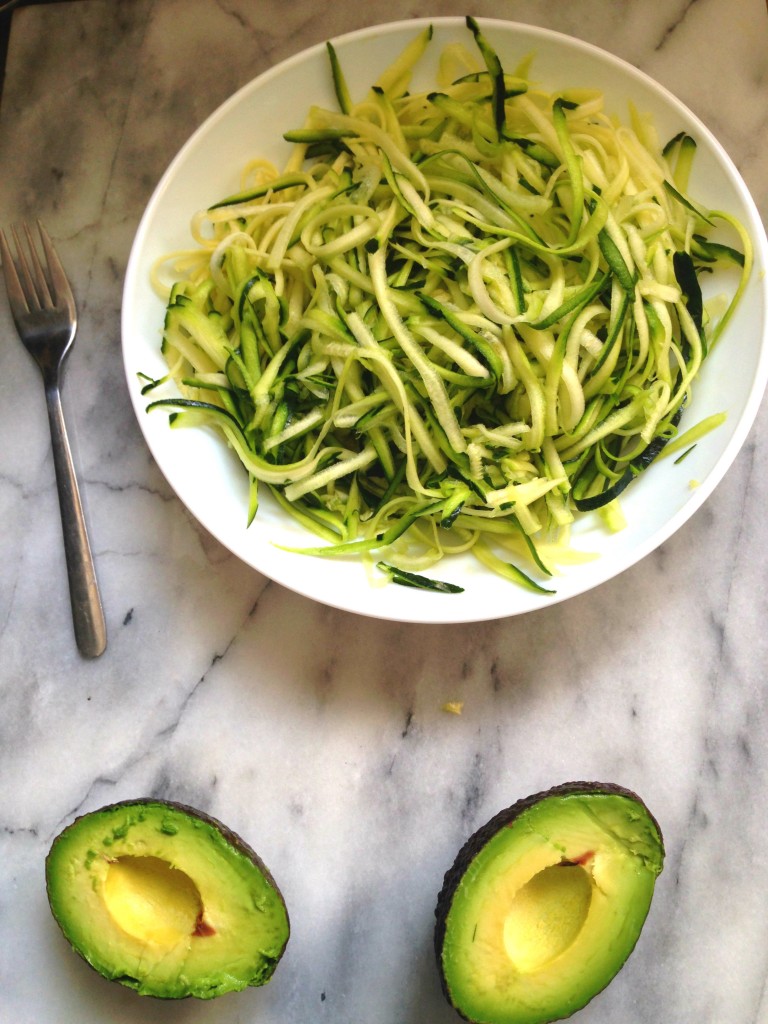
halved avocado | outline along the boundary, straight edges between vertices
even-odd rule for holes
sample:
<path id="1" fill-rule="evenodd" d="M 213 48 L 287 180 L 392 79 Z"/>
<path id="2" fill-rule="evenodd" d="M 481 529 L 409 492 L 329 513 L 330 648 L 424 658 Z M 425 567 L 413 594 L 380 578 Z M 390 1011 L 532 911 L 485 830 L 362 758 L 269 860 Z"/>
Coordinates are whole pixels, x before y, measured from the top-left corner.
<path id="1" fill-rule="evenodd" d="M 277 885 L 258 855 L 238 836 L 215 819 L 183 804 L 156 800 L 135 800 L 114 804 L 78 818 L 55 838 L 46 861 L 46 884 L 51 911 L 71 946 L 99 973 L 145 995 L 173 999 L 191 996 L 205 1000 L 250 986 L 264 985 L 270 978 L 288 942 L 290 927 L 286 906 Z"/>
<path id="2" fill-rule="evenodd" d="M 544 1024 L 567 1017 L 584 1006 L 614 978 L 635 946 L 649 910 L 657 877 L 663 868 L 664 844 L 657 822 L 637 794 L 613 784 L 574 781 L 527 798 L 502 811 L 468 839 L 445 877 L 436 908 L 435 947 L 444 995 L 463 1018 L 478 1024 Z"/>

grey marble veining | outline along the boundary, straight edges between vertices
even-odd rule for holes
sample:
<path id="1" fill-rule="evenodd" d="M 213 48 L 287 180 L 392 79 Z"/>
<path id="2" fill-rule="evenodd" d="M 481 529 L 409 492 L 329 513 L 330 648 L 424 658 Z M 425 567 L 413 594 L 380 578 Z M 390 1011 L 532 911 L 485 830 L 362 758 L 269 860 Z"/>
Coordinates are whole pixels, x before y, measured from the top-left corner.
<path id="1" fill-rule="evenodd" d="M 455 852 L 471 831 L 514 799 L 569 779 L 609 779 L 640 791 L 662 824 L 669 856 L 641 942 L 616 982 L 574 1019 L 585 1024 L 766 1024 L 768 1020 L 768 747 L 766 743 L 768 426 L 764 411 L 727 477 L 695 518 L 645 561 L 588 595 L 524 618 L 448 628 L 378 623 L 309 603 L 241 565 L 203 531 L 173 497 L 143 443 L 128 400 L 121 364 L 119 328 L 122 277 L 140 214 L 166 164 L 199 122 L 240 85 L 301 48 L 363 25 L 431 13 L 410 0 L 322 3 L 305 0 L 80 0 L 18 9 L 14 16 L 0 115 L 0 223 L 40 214 L 54 236 L 78 297 L 81 319 L 64 391 L 108 620 L 109 652 L 95 663 L 81 661 L 73 645 L 43 396 L 35 368 L 18 342 L 4 301 L 0 301 L 0 781 L 0 1022 L 10 1024 L 256 1023 L 278 1024 L 445 1024 L 458 1019 L 441 999 L 431 946 L 434 900 Z M 269 986 L 206 1003 L 160 1004 L 102 981 L 69 952 L 46 907 L 42 863 L 54 834 L 76 815 L 113 800 L 144 795 L 178 798 L 215 814 L 251 842 L 275 874 L 291 910 L 293 931 L 286 955 Z M 670 87 L 714 131 L 734 159 L 767 219 L 768 17 L 763 0 L 577 0 L 481 0 L 472 13 L 546 25 L 609 49 Z M 465 14 L 465 4 L 443 0 L 434 13 Z M 465 702 L 461 717 L 441 710 L 447 699 Z"/>

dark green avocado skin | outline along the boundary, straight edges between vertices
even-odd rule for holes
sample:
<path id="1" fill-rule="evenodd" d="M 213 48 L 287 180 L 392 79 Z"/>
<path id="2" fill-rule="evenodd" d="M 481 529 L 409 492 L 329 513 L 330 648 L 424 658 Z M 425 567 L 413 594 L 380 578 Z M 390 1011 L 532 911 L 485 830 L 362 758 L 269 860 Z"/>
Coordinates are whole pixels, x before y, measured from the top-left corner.
<path id="1" fill-rule="evenodd" d="M 201 822 L 218 832 L 226 843 L 245 858 L 252 862 L 273 890 L 284 911 L 286 927 L 285 947 L 290 936 L 290 921 L 287 907 L 280 888 L 264 862 L 252 847 L 239 835 L 215 817 L 185 803 L 167 799 L 138 797 L 114 802 L 78 816 L 55 837 L 45 861 L 46 890 L 52 911 L 50 863 L 56 844 L 61 840 L 84 819 L 125 809 L 145 810 L 150 809 L 175 811 L 194 821 Z M 265 983 L 270 977 L 279 957 L 273 963 L 265 956 L 265 976 L 259 984 Z M 103 973 L 73 944 L 74 950 L 98 975 Z M 168 1002 L 168 998 L 160 993 L 141 993 L 144 998 L 155 999 L 161 1002 Z M 191 996 L 182 996 L 185 1000 Z"/>
<path id="2" fill-rule="evenodd" d="M 496 814 L 469 837 L 459 851 L 452 865 L 445 873 L 442 888 L 438 896 L 435 911 L 434 945 L 442 992 L 462 1019 L 469 1020 L 454 1003 L 442 970 L 442 953 L 448 915 L 454 894 L 471 862 L 478 853 L 500 829 L 508 826 L 523 813 L 545 798 L 600 794 L 625 797 L 645 807 L 641 798 L 633 791 L 614 783 L 575 781 L 564 783 L 521 799 Z M 663 838 L 657 820 L 647 811 L 658 832 L 663 849 Z"/>

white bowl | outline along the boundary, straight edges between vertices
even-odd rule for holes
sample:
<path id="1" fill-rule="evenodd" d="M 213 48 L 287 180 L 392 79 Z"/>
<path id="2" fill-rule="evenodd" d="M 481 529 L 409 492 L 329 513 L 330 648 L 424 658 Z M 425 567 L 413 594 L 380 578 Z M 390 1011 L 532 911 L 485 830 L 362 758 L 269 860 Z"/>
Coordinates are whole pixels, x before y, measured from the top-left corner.
<path id="1" fill-rule="evenodd" d="M 392 585 L 372 586 L 363 566 L 356 561 L 330 561 L 282 551 L 275 544 L 305 546 L 317 543 L 264 495 L 255 523 L 246 529 L 247 482 L 238 462 L 218 437 L 204 429 L 171 430 L 163 413 L 148 414 L 137 373 L 160 377 L 166 370 L 159 348 L 164 309 L 150 286 L 150 267 L 158 255 L 190 245 L 189 224 L 192 213 L 239 189 L 239 170 L 253 156 L 266 156 L 281 167 L 289 151 L 281 132 L 301 124 L 309 102 L 335 108 L 324 43 L 277 65 L 238 91 L 201 125 L 171 163 L 148 204 L 135 239 L 125 280 L 122 327 L 125 370 L 138 421 L 155 460 L 182 502 L 214 537 L 247 564 L 286 587 L 328 605 L 383 619 L 429 623 L 462 622 L 495 619 L 535 610 L 578 595 L 616 576 L 664 542 L 702 505 L 733 461 L 752 424 L 765 387 L 768 370 L 768 288 L 765 277 L 768 247 L 759 214 L 736 168 L 709 130 L 673 95 L 632 66 L 589 44 L 540 28 L 496 20 L 480 22 L 508 71 L 533 50 L 533 76 L 547 88 L 591 87 L 604 90 L 609 111 L 626 120 L 629 101 L 653 116 L 662 141 L 685 129 L 699 143 L 689 192 L 705 206 L 729 211 L 745 224 L 755 244 L 755 268 L 737 313 L 704 365 L 682 427 L 713 413 L 727 412 L 727 422 L 702 440 L 681 466 L 669 458 L 656 463 L 621 496 L 627 528 L 609 534 L 594 515 L 583 515 L 573 532 L 573 546 L 599 555 L 594 561 L 564 568 L 551 596 L 535 594 L 500 578 L 468 556 L 453 556 L 440 563 L 430 575 L 462 585 L 465 592 L 446 596 Z M 414 19 L 357 31 L 333 40 L 354 98 L 360 96 L 428 20 Z M 414 79 L 413 89 L 434 86 L 437 55 L 447 41 L 472 43 L 463 18 L 430 18 L 435 35 Z"/>

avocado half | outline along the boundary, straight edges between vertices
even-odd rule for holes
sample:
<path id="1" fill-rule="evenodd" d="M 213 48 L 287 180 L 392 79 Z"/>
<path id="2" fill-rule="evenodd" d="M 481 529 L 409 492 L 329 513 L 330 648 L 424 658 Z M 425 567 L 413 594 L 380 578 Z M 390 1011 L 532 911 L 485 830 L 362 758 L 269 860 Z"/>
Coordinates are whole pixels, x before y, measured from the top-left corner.
<path id="1" fill-rule="evenodd" d="M 466 841 L 445 877 L 436 908 L 435 947 L 444 995 L 463 1018 L 478 1024 L 544 1024 L 567 1017 L 583 1007 L 614 978 L 634 948 L 650 908 L 655 882 L 664 865 L 663 837 L 656 821 L 638 795 L 614 784 L 574 781 L 524 799 L 497 814 Z"/>
<path id="2" fill-rule="evenodd" d="M 78 818 L 55 838 L 46 861 L 46 882 L 50 909 L 70 945 L 100 974 L 146 995 L 169 999 L 192 997 L 207 999 L 250 986 L 264 985 L 270 978 L 288 942 L 290 928 L 287 910 L 278 886 L 257 854 L 238 836 L 215 819 L 181 803 L 154 800 L 136 800 L 116 803 Z"/>

